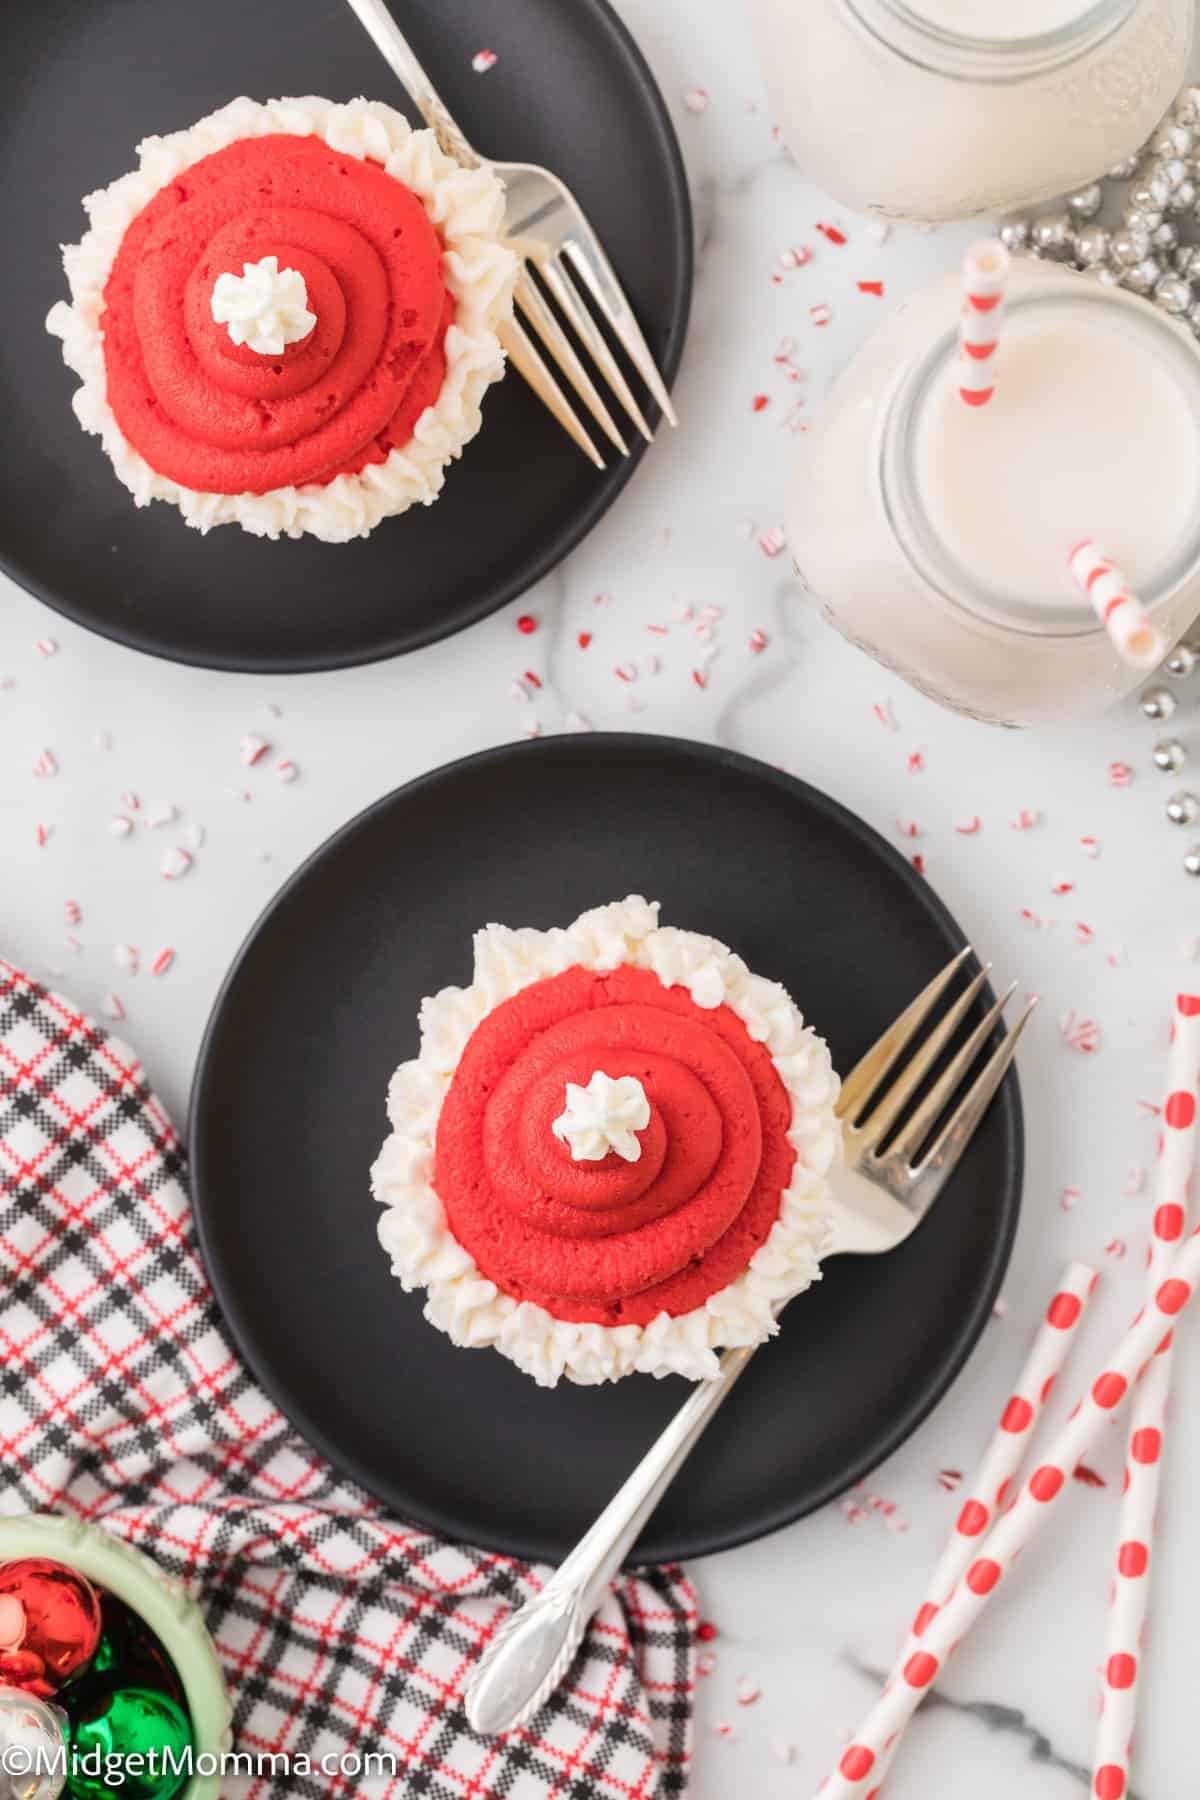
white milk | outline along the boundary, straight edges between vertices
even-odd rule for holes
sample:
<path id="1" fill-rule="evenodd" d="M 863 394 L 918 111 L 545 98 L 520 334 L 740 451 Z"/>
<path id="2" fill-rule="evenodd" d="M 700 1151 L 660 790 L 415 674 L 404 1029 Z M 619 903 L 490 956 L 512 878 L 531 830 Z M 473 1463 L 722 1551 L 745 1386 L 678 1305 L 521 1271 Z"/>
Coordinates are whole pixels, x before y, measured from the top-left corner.
<path id="1" fill-rule="evenodd" d="M 1066 566 L 1071 548 L 1092 536 L 1120 566 L 1170 642 L 1187 630 L 1200 607 L 1200 353 L 1191 337 L 1145 301 L 1054 266 L 1022 259 L 1013 264 L 992 402 L 981 408 L 966 407 L 954 388 L 960 277 L 951 273 L 920 292 L 879 329 L 834 386 L 821 418 L 802 440 L 789 503 L 788 541 L 803 579 L 842 634 L 945 705 L 999 724 L 1049 723 L 1098 712 L 1146 678 L 1119 658 Z"/>
<path id="2" fill-rule="evenodd" d="M 1190 0 L 954 0 L 749 0 L 773 114 L 799 166 L 828 193 L 859 210 L 932 221 L 1019 209 L 1083 185 L 1139 147 L 1152 131 L 1183 81 L 1197 6 Z"/>
<path id="3" fill-rule="evenodd" d="M 1053 32 L 1072 24 L 1094 9 L 1095 0 L 908 0 L 909 10 L 919 18 L 942 30 L 965 36 L 995 41 L 1010 41 Z"/>

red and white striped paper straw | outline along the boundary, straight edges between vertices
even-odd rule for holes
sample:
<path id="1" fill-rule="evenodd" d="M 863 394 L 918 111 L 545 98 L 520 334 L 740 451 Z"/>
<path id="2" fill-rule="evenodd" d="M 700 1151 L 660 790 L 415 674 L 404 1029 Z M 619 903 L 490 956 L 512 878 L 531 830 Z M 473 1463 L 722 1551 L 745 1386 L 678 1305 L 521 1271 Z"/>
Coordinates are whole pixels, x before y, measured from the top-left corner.
<path id="1" fill-rule="evenodd" d="M 1162 634 L 1131 591 L 1123 575 L 1092 539 L 1076 543 L 1068 558 L 1071 574 L 1088 597 L 1122 659 L 1134 666 L 1148 669 L 1156 667 L 1166 654 L 1167 646 Z"/>
<path id="2" fill-rule="evenodd" d="M 1039 1417 L 1074 1342 L 1080 1320 L 1099 1280 L 1096 1270 L 1074 1262 L 1067 1267 L 1049 1305 L 1030 1352 L 986 1454 L 969 1489 L 946 1547 L 931 1579 L 895 1672 L 897 1676 L 971 1564 L 978 1540 L 1010 1497 L 1013 1483 Z"/>
<path id="3" fill-rule="evenodd" d="M 1152 1358 L 1170 1342 L 1171 1329 L 1200 1286 L 1200 1234 L 1199 1230 L 1187 1240 L 1171 1264 L 1169 1273 L 1140 1311 L 1015 1501 L 985 1538 L 955 1592 L 928 1627 L 919 1650 L 908 1659 L 898 1680 L 889 1684 L 820 1790 L 821 1800 L 863 1800 L 876 1792 L 897 1740 L 944 1665 L 1070 1485 L 1070 1475 L 1123 1405 L 1130 1389 Z"/>
<path id="4" fill-rule="evenodd" d="M 956 375 L 960 396 L 965 403 L 974 407 L 985 406 L 993 397 L 995 386 L 995 367 L 1009 267 L 1009 254 L 999 240 L 986 240 L 968 249 L 963 268 L 963 301 L 960 319 L 959 354 Z"/>
<path id="5" fill-rule="evenodd" d="M 1128 1791 L 1131 1748 L 1136 1713 L 1142 1640 L 1149 1598 L 1150 1572 L 1166 1425 L 1173 1345 L 1153 1361 L 1134 1398 L 1116 1567 L 1104 1663 L 1100 1721 L 1096 1741 L 1093 1788 L 1094 1800 L 1122 1800 Z M 1200 1085 L 1200 995 L 1178 995 L 1175 1003 L 1149 1257 L 1150 1291 L 1162 1281 L 1185 1229 L 1190 1181 L 1197 1141 L 1197 1092 Z"/>

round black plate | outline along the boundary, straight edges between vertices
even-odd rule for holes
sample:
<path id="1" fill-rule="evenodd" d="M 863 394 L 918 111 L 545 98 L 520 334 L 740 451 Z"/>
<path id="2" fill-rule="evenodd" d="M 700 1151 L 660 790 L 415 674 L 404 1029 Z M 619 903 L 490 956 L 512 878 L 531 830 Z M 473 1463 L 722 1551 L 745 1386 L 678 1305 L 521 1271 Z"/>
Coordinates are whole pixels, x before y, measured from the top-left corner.
<path id="1" fill-rule="evenodd" d="M 686 1395 L 682 1381 L 632 1377 L 613 1387 L 541 1389 L 495 1352 L 459 1350 L 423 1320 L 420 1296 L 404 1296 L 377 1241 L 367 1173 L 387 1129 L 383 1100 L 394 1065 L 416 1053 L 418 1001 L 444 984 L 470 980 L 472 932 L 489 920 L 546 927 L 631 891 L 662 900 L 664 920 L 716 935 L 791 989 L 846 1069 L 963 940 L 953 920 L 902 858 L 860 821 L 807 785 L 732 752 L 648 736 L 566 736 L 487 752 L 435 772 L 388 796 L 341 830 L 300 869 L 256 926 L 224 986 L 202 1048 L 190 1126 L 196 1212 L 206 1263 L 234 1334 L 262 1383 L 300 1430 L 334 1462 L 400 1514 L 467 1541 L 522 1556 L 556 1559 L 572 1544 Z M 949 1187 L 917 1236 L 885 1258 L 833 1260 L 821 1285 L 795 1303 L 661 1506 L 638 1548 L 639 1561 L 695 1556 L 768 1532 L 819 1506 L 869 1471 L 916 1427 L 962 1367 L 986 1320 L 1006 1266 L 1019 1208 L 1023 1136 L 1017 1083 L 1011 1075 Z"/>
<path id="2" fill-rule="evenodd" d="M 78 240 L 85 224 L 80 197 L 133 167 L 135 141 L 186 126 L 241 92 L 258 98 L 315 92 L 343 100 L 363 93 L 406 107 L 400 87 L 343 0 L 74 0 L 0 6 L 0 211 L 10 249 L 0 287 L 0 426 L 6 493 L 0 532 L 0 566 L 39 597 L 84 625 L 134 647 L 191 664 L 248 671 L 287 672 L 346 666 L 408 651 L 463 628 L 518 595 L 566 556 L 616 499 L 640 457 L 642 444 L 598 475 L 515 375 L 487 396 L 483 431 L 453 469 L 437 505 L 382 524 L 367 540 L 339 547 L 309 539 L 269 544 L 228 525 L 203 538 L 162 502 L 138 512 L 99 448 L 76 424 L 69 400 L 77 384 L 43 325 L 48 307 L 66 292 L 57 246 Z M 691 219 L 685 176 L 665 106 L 640 53 L 604 0 L 396 0 L 405 33 L 482 151 L 551 166 L 571 184 L 604 240 L 666 379 L 673 378 L 683 346 L 692 281 Z M 472 73 L 471 56 L 492 47 L 500 60 L 484 77 Z"/>

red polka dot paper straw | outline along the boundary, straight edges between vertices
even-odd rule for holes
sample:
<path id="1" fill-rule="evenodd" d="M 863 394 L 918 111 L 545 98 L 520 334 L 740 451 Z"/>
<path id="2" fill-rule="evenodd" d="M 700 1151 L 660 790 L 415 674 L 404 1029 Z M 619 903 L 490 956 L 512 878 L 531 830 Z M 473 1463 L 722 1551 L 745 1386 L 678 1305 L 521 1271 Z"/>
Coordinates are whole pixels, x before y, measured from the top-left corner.
<path id="1" fill-rule="evenodd" d="M 1173 1345 L 1153 1360 L 1134 1397 L 1116 1566 L 1102 1677 L 1101 1710 L 1094 1761 L 1093 1792 L 1097 1800 L 1124 1800 L 1130 1785 L 1130 1752 L 1136 1716 L 1141 1651 L 1149 1597 L 1156 1514 L 1163 1461 Z M 1180 995 L 1175 1002 L 1150 1245 L 1149 1290 L 1163 1282 L 1185 1227 L 1189 1186 L 1197 1142 L 1197 1093 L 1200 1086 L 1200 995 Z"/>
<path id="2" fill-rule="evenodd" d="M 1009 267 L 1008 253 L 998 240 L 986 240 L 971 247 L 965 258 L 963 274 L 963 301 L 960 319 L 959 352 L 956 375 L 960 395 L 965 404 L 975 407 L 983 407 L 992 399 L 995 388 L 995 367 Z"/>
<path id="3" fill-rule="evenodd" d="M 1200 1231 L 1189 1236 L 1148 1300 L 1009 1507 L 983 1539 L 956 1590 L 924 1630 L 920 1646 L 886 1688 L 820 1791 L 820 1800 L 867 1800 L 880 1786 L 902 1732 L 953 1651 L 974 1624 L 993 1593 L 1009 1578 L 1015 1561 L 1072 1486 L 1071 1475 L 1122 1406 L 1144 1367 L 1170 1344 L 1172 1329 L 1200 1283 Z M 1123 1664 L 1113 1672 L 1119 1681 L 1128 1673 Z"/>
<path id="4" fill-rule="evenodd" d="M 1134 666 L 1148 669 L 1156 667 L 1167 654 L 1167 644 L 1162 634 L 1130 590 L 1122 574 L 1093 540 L 1084 540 L 1074 545 L 1068 560 L 1071 573 L 1080 587 L 1087 595 L 1122 659 Z"/>
<path id="5" fill-rule="evenodd" d="M 1013 1485 L 1039 1417 L 1076 1338 L 1078 1326 L 1099 1279 L 1095 1269 L 1074 1262 L 1067 1267 L 1050 1302 L 1028 1358 L 1005 1408 L 993 1439 L 964 1500 L 951 1535 L 930 1582 L 896 1671 L 918 1650 L 932 1620 L 966 1572 L 975 1555 L 978 1542 L 1012 1495 Z"/>

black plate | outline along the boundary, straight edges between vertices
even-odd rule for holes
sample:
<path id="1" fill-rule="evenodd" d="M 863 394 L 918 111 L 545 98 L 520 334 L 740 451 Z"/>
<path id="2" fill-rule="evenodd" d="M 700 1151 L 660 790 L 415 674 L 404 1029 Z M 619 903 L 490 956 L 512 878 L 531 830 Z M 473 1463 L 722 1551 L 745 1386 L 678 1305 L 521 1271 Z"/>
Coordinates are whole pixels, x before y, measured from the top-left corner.
<path id="1" fill-rule="evenodd" d="M 202 1047 L 190 1125 L 197 1223 L 213 1284 L 247 1360 L 281 1408 L 329 1458 L 402 1515 L 464 1540 L 521 1556 L 558 1558 L 573 1542 L 687 1393 L 682 1381 L 632 1377 L 613 1387 L 541 1389 L 495 1352 L 459 1350 L 422 1318 L 420 1296 L 404 1296 L 377 1241 L 367 1173 L 387 1129 L 383 1100 L 394 1065 L 417 1052 L 417 1005 L 424 994 L 470 978 L 470 935 L 487 920 L 547 927 L 630 891 L 663 901 L 664 919 L 731 942 L 757 971 L 786 982 L 846 1068 L 963 940 L 955 922 L 906 862 L 863 823 L 807 785 L 733 752 L 649 736 L 564 736 L 487 752 L 435 772 L 391 794 L 341 830 L 299 870 L 256 926 L 224 986 Z M 1019 1208 L 1023 1128 L 1013 1075 L 923 1230 L 887 1258 L 833 1260 L 821 1285 L 796 1302 L 658 1511 L 637 1551 L 642 1561 L 696 1556 L 766 1533 L 819 1506 L 869 1471 L 916 1427 L 961 1369 L 987 1318 L 1007 1263 Z"/>
<path id="2" fill-rule="evenodd" d="M 138 512 L 99 448 L 75 423 L 69 400 L 77 384 L 43 325 L 48 306 L 66 293 L 57 246 L 78 240 L 85 223 L 80 197 L 133 167 L 136 140 L 186 126 L 241 92 L 259 98 L 315 92 L 342 100 L 364 93 L 405 107 L 401 89 L 343 0 L 39 0 L 34 4 L 0 5 L 0 212 L 9 249 L 0 286 L 0 427 L 6 490 L 0 525 L 0 566 L 47 603 L 100 634 L 185 663 L 250 671 L 288 672 L 346 666 L 411 650 L 467 626 L 521 593 L 572 549 L 616 499 L 640 457 L 642 444 L 599 476 L 515 376 L 486 397 L 484 430 L 453 469 L 437 505 L 382 524 L 366 541 L 335 547 L 310 539 L 269 544 L 228 525 L 202 538 L 163 502 Z M 683 346 L 692 284 L 691 218 L 684 171 L 663 101 L 636 46 L 603 0 L 394 0 L 399 20 L 448 102 L 484 153 L 548 164 L 573 186 L 605 242 L 667 380 L 673 378 Z M 482 46 L 498 51 L 500 62 L 484 77 L 471 72 L 471 55 Z"/>

